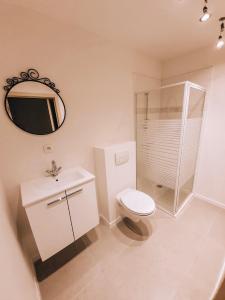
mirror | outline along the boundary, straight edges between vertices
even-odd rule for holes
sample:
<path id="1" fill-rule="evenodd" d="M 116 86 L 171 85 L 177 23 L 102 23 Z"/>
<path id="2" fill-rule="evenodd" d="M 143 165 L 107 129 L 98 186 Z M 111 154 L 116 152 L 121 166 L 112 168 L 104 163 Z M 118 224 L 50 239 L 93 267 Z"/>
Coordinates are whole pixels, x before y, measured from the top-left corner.
<path id="1" fill-rule="evenodd" d="M 40 78 L 38 72 L 34 69 L 30 69 L 26 72 L 22 72 L 20 77 L 12 77 L 6 81 L 8 85 L 3 88 L 7 91 L 5 98 L 5 109 L 11 121 L 18 127 L 27 132 L 32 134 L 43 135 L 53 133 L 61 127 L 65 119 L 65 106 L 59 94 L 59 90 L 55 88 L 55 84 L 47 78 Z"/>

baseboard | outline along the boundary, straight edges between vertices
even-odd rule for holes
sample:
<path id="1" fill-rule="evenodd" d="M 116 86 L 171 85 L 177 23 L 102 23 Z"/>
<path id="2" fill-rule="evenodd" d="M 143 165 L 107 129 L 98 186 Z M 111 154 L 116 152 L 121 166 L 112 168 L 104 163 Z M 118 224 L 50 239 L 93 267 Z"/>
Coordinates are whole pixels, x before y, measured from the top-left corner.
<path id="1" fill-rule="evenodd" d="M 42 300 L 42 298 L 38 282 L 37 280 L 35 271 L 32 257 L 30 257 L 29 251 L 27 249 L 26 242 L 25 244 L 24 239 L 20 238 L 21 247 L 25 255 L 25 257 L 30 265 L 31 273 L 32 271 L 32 276 L 34 284 L 34 287 L 36 295 L 36 300 Z"/>
<path id="2" fill-rule="evenodd" d="M 185 200 L 181 206 L 180 206 L 179 210 L 175 213 L 175 217 L 177 217 L 182 213 L 185 206 L 193 199 L 194 195 L 192 192 Z"/>
<path id="3" fill-rule="evenodd" d="M 102 215 L 100 215 L 100 218 L 103 222 L 105 224 L 110 228 L 112 228 L 121 221 L 121 216 L 118 217 L 114 220 L 110 222 Z"/>
<path id="4" fill-rule="evenodd" d="M 195 193 L 194 192 L 194 197 L 199 198 L 199 199 L 207 202 L 218 207 L 225 209 L 225 203 L 222 203 L 218 201 L 211 198 L 205 196 L 201 194 Z"/>
<path id="5" fill-rule="evenodd" d="M 40 290 L 39 285 L 37 281 L 36 276 L 34 276 L 33 280 L 34 278 L 34 282 L 37 298 L 37 300 L 42 300 L 42 298 Z"/>

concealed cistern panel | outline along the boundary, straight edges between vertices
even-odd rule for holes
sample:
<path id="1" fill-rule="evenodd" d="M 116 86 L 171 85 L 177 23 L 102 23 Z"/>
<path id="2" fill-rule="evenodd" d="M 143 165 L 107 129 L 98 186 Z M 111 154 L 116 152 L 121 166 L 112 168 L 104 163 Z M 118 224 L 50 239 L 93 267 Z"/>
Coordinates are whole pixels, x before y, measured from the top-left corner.
<path id="1" fill-rule="evenodd" d="M 130 141 L 119 144 L 116 144 L 108 146 L 95 148 L 96 175 L 98 191 L 99 208 L 101 216 L 109 223 L 107 224 L 113 224 L 117 221 L 119 216 L 116 197 L 118 193 L 128 188 L 135 189 L 136 187 L 136 143 L 133 141 Z"/>
<path id="2" fill-rule="evenodd" d="M 115 155 L 115 164 L 117 165 L 121 165 L 127 163 L 129 160 L 129 151 L 120 151 L 122 152 L 117 152 Z"/>

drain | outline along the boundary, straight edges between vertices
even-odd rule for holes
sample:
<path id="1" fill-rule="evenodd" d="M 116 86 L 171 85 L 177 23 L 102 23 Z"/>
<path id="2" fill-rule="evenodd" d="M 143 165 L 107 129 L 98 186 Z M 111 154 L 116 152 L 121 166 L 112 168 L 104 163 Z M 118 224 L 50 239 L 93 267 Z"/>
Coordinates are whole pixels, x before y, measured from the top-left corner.
<path id="1" fill-rule="evenodd" d="M 163 186 L 159 184 L 155 185 L 158 187 L 156 188 L 163 188 Z"/>

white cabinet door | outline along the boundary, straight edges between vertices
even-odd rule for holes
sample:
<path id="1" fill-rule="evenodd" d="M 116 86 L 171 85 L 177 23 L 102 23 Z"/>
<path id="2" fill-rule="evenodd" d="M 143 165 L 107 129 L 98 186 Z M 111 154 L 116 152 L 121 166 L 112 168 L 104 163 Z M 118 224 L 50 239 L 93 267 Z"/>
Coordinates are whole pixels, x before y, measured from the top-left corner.
<path id="1" fill-rule="evenodd" d="M 40 255 L 43 261 L 50 257 L 70 244 L 74 242 L 74 238 L 71 224 L 67 201 L 66 197 L 65 192 L 48 198 L 31 206 L 26 208 L 26 211 L 31 227 Z"/>
<path id="2" fill-rule="evenodd" d="M 95 182 L 93 181 L 80 186 L 66 191 L 71 219 L 73 227 L 75 239 L 77 239 L 99 224 L 99 219 L 97 203 L 96 197 Z"/>

